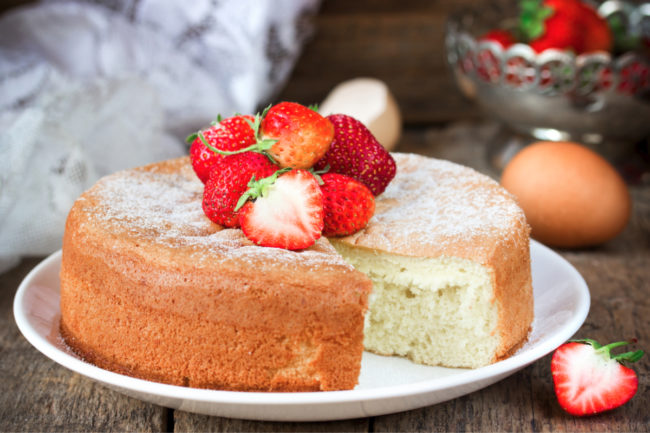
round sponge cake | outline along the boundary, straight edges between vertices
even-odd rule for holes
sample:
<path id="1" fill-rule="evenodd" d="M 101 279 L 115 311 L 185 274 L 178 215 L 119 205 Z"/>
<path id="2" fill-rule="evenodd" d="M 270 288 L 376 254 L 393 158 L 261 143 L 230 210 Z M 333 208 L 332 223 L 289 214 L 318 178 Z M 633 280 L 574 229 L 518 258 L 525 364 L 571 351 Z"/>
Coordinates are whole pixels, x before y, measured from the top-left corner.
<path id="1" fill-rule="evenodd" d="M 466 167 L 417 155 L 394 154 L 398 169 L 396 178 L 376 201 L 376 212 L 366 228 L 347 238 L 320 239 L 313 247 L 299 252 L 254 246 L 238 229 L 225 229 L 210 222 L 201 210 L 202 184 L 194 174 L 186 157 L 117 173 L 101 180 L 77 200 L 68 217 L 64 238 L 61 277 L 61 332 L 71 348 L 92 363 L 111 370 L 151 380 L 187 386 L 236 390 L 289 391 L 351 389 L 357 382 L 364 348 L 381 354 L 406 356 L 419 363 L 460 367 L 480 367 L 509 355 L 527 336 L 533 312 L 527 223 L 512 197 L 494 181 Z"/>

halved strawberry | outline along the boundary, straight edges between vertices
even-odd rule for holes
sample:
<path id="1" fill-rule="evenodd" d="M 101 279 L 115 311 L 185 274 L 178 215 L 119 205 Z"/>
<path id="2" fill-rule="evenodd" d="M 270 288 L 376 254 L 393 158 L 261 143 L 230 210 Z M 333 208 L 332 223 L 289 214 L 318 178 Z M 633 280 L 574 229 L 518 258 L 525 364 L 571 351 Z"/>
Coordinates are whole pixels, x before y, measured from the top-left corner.
<path id="1" fill-rule="evenodd" d="M 305 249 L 312 245 L 321 235 L 323 228 L 323 196 L 316 179 L 310 172 L 302 169 L 297 169 L 286 172 L 280 171 L 267 178 L 251 181 L 247 192 L 240 200 L 239 220 L 244 234 L 257 245 L 295 250 Z"/>
<path id="2" fill-rule="evenodd" d="M 206 183 L 209 177 L 210 171 L 213 165 L 225 156 L 210 149 L 209 146 L 224 151 L 235 151 L 254 144 L 256 140 L 254 132 L 249 123 L 254 117 L 247 115 L 241 115 L 222 120 L 219 118 L 208 128 L 191 135 L 186 140 L 191 143 L 189 154 L 193 169 L 202 182 Z"/>
<path id="3" fill-rule="evenodd" d="M 311 167 L 328 151 L 334 135 L 334 128 L 330 121 L 311 108 L 292 102 L 282 102 L 271 107 L 263 117 L 260 130 L 261 138 L 268 140 L 277 140 L 268 151 L 281 167 L 301 168 L 306 169 Z"/>
<path id="4" fill-rule="evenodd" d="M 620 362 L 635 362 L 643 356 L 643 351 L 627 352 L 614 356 L 610 354 L 611 349 L 631 343 L 624 341 L 602 346 L 594 340 L 585 339 L 568 342 L 562 345 L 554 352 L 551 362 L 551 368 L 556 394 L 561 407 L 571 414 L 580 416 L 589 415 L 616 408 L 630 400 L 637 391 L 638 381 L 636 373 Z"/>
<path id="5" fill-rule="evenodd" d="M 216 223 L 226 227 L 239 227 L 239 213 L 235 208 L 240 198 L 248 190 L 248 184 L 252 178 L 261 179 L 272 175 L 278 168 L 265 156 L 259 153 L 247 152 L 221 157 L 215 162 L 208 180 L 205 185 L 204 189 L 202 205 L 204 212 L 209 219 Z"/>
<path id="6" fill-rule="evenodd" d="M 372 192 L 364 185 L 351 177 L 335 173 L 326 173 L 321 176 L 323 183 L 320 188 L 323 193 L 324 219 L 323 236 L 343 236 L 350 235 L 365 227 L 374 213 L 375 207 L 375 201 Z"/>
<path id="7" fill-rule="evenodd" d="M 351 177 L 366 185 L 375 196 L 381 194 L 397 172 L 395 162 L 389 152 L 385 150 L 363 123 L 350 116 L 342 114 L 335 114 L 327 117 L 334 126 L 334 138 L 328 152 L 315 165 L 316 170 L 321 170 L 329 166 L 331 172 L 343 174 Z"/>

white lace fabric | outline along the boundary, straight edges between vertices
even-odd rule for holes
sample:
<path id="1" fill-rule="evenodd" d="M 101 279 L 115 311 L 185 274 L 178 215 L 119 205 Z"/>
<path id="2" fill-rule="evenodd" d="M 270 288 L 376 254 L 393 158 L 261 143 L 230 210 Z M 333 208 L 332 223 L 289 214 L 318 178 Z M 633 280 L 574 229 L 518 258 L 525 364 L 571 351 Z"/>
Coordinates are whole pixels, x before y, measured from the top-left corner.
<path id="1" fill-rule="evenodd" d="M 60 248 L 66 215 L 74 200 L 100 177 L 115 171 L 185 154 L 184 136 L 208 124 L 219 114 L 252 113 L 273 99 L 285 83 L 306 39 L 313 30 L 311 20 L 319 5 L 319 0 L 103 0 L 91 2 L 76 0 L 47 1 L 5 12 L 0 21 L 0 273 L 17 263 L 21 257 L 48 254 Z"/>

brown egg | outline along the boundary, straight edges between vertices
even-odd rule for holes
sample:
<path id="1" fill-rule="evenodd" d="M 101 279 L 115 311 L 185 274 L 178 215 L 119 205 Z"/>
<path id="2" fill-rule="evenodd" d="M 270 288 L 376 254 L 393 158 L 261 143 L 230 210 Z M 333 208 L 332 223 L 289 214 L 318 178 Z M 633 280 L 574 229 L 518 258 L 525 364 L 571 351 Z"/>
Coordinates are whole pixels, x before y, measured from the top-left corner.
<path id="1" fill-rule="evenodd" d="M 532 229 L 532 236 L 543 243 L 559 247 L 579 247 L 597 245 L 614 237 L 624 229 L 630 217 L 631 201 L 625 182 L 613 167 L 602 157 L 593 151 L 579 144 L 568 142 L 539 142 L 526 147 L 516 155 L 505 168 L 501 178 L 502 185 L 516 196 Z"/>

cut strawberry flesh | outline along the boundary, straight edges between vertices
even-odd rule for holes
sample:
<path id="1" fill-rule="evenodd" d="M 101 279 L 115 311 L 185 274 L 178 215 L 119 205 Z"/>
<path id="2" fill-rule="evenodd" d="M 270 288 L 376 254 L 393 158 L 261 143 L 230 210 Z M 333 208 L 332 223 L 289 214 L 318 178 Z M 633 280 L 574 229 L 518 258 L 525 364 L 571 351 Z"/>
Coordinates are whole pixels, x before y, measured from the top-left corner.
<path id="1" fill-rule="evenodd" d="M 569 343 L 555 353 L 553 357 L 551 367 L 557 395 L 561 406 L 568 412 L 575 415 L 585 415 L 592 414 L 615 408 L 627 402 L 636 392 L 638 385 L 638 380 L 635 372 L 616 361 L 600 354 L 596 353 L 593 347 L 587 344 L 577 343 Z"/>
<path id="2" fill-rule="evenodd" d="M 296 250 L 309 247 L 320 237 L 323 227 L 323 205 L 322 194 L 315 178 L 308 172 L 304 170 L 295 170 L 279 177 L 269 189 L 266 195 L 244 205 L 240 213 L 240 221 L 242 229 L 247 237 L 258 245 Z"/>

